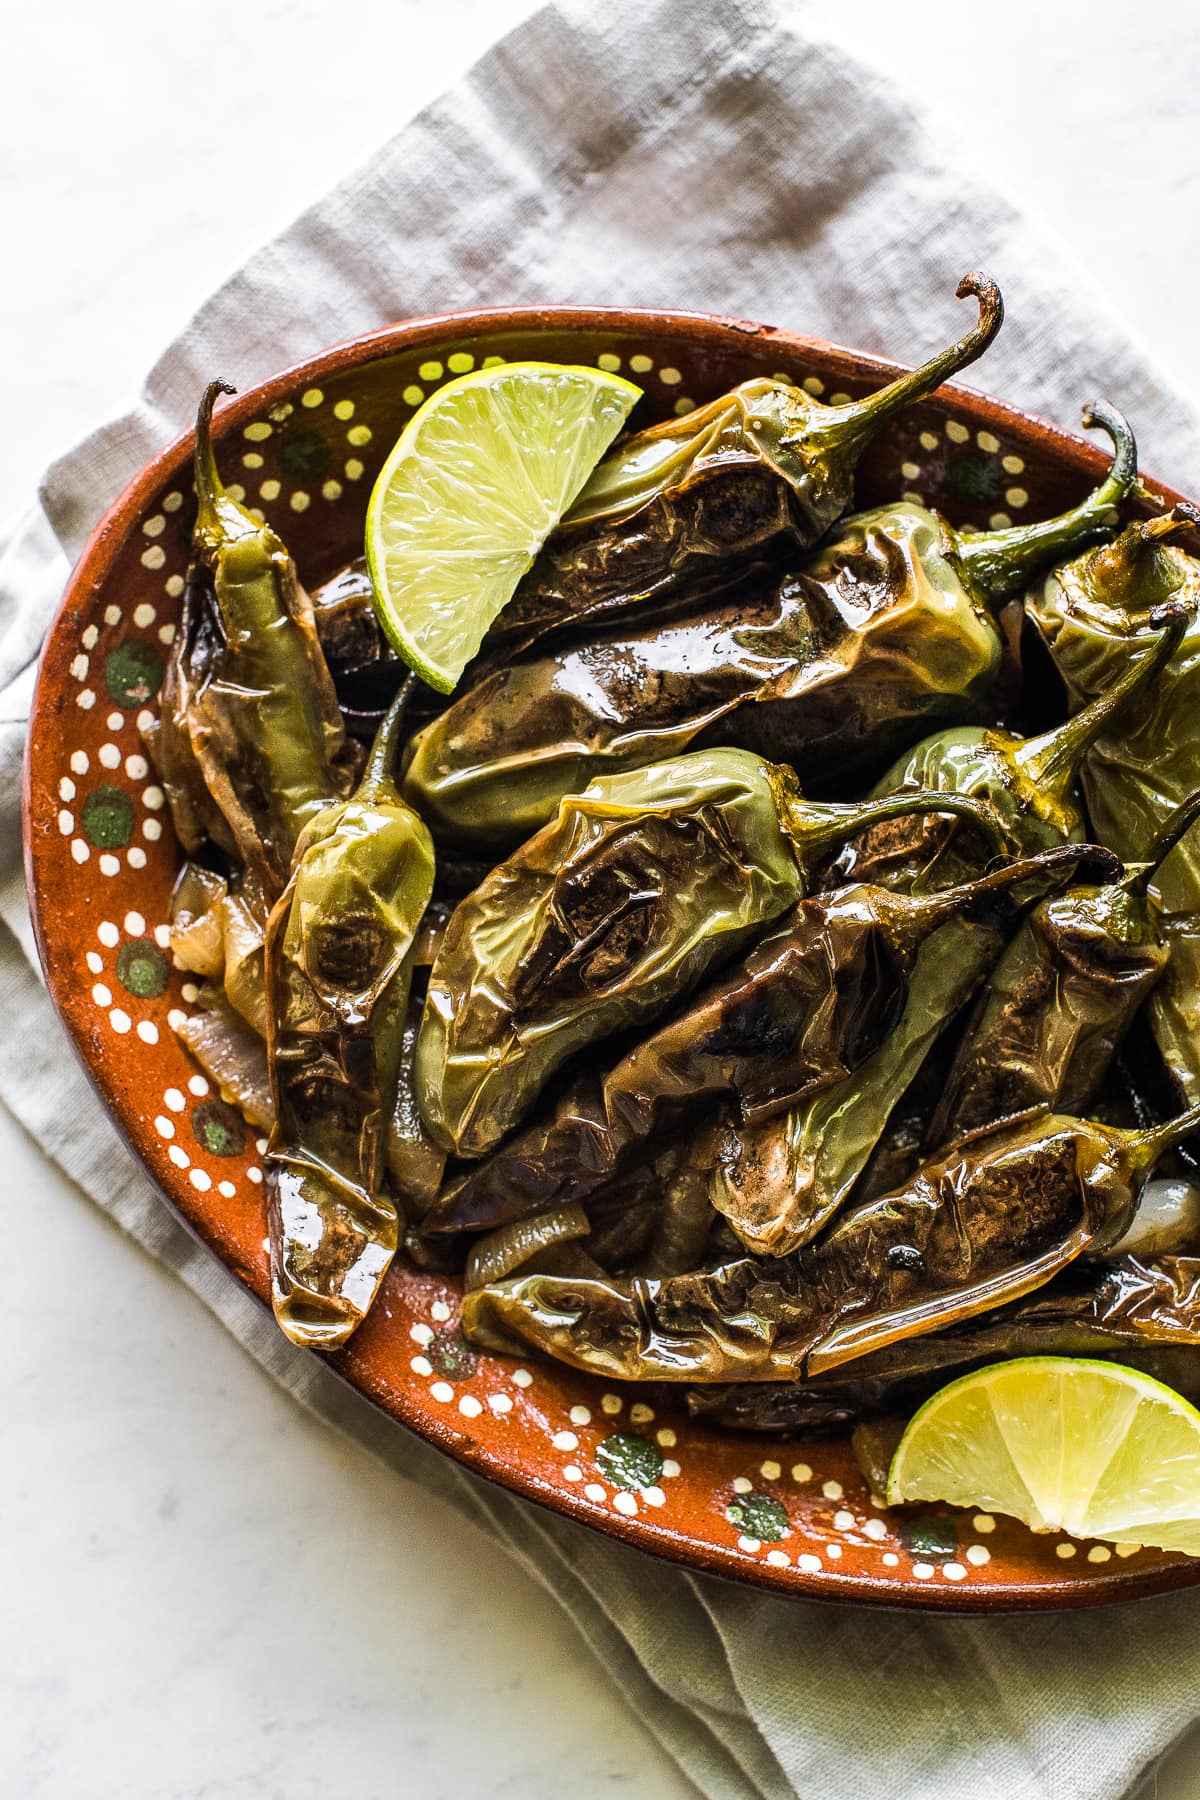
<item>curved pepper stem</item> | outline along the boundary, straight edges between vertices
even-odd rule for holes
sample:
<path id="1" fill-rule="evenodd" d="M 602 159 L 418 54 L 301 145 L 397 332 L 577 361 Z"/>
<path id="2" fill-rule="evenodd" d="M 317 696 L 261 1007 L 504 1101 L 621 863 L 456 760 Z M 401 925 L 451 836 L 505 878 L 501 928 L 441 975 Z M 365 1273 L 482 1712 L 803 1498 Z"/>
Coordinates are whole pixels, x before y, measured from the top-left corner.
<path id="1" fill-rule="evenodd" d="M 1200 788 L 1175 807 L 1146 849 L 1146 860 L 1137 867 L 1124 884 L 1128 892 L 1135 895 L 1144 894 L 1178 843 L 1200 816 Z"/>
<path id="2" fill-rule="evenodd" d="M 1128 664 L 1118 679 L 1063 724 L 1046 733 L 1025 741 L 1014 753 L 1014 760 L 1035 786 L 1057 797 L 1066 796 L 1089 749 L 1174 653 L 1191 621 L 1190 611 L 1178 602 L 1160 608 L 1151 618 L 1151 626 L 1161 634 L 1146 655 Z"/>
<path id="3" fill-rule="evenodd" d="M 774 780 L 773 786 L 782 826 L 790 836 L 802 861 L 814 859 L 846 840 L 875 825 L 903 817 L 926 814 L 952 815 L 966 820 L 983 833 L 997 852 L 1006 854 L 1009 840 L 995 809 L 979 799 L 931 789 L 910 789 L 862 803 L 817 803 L 804 800 L 793 782 Z"/>
<path id="4" fill-rule="evenodd" d="M 946 916 L 968 912 L 975 903 L 993 893 L 1002 893 L 1038 875 L 1054 875 L 1060 870 L 1077 870 L 1081 864 L 1089 864 L 1099 886 L 1115 880 L 1123 870 L 1120 859 L 1105 847 L 1095 843 L 1083 842 L 1064 845 L 1029 856 L 1019 858 L 970 881 L 926 895 L 894 897 L 920 918 L 923 928 L 935 927 Z"/>
<path id="5" fill-rule="evenodd" d="M 1166 600 L 1179 584 L 1179 568 L 1158 553 L 1164 546 L 1187 531 L 1200 532 L 1200 509 L 1181 501 L 1170 513 L 1131 523 L 1112 543 L 1094 550 L 1087 564 L 1087 578 L 1101 590 L 1105 598 L 1120 604 L 1136 594 L 1148 608 Z"/>
<path id="6" fill-rule="evenodd" d="M 394 796 L 396 792 L 394 773 L 402 732 L 417 684 L 417 677 L 410 672 L 402 683 L 376 733 L 358 787 L 356 797 L 365 801 Z"/>
<path id="7" fill-rule="evenodd" d="M 217 505 L 225 496 L 225 490 L 218 471 L 211 436 L 212 413 L 219 394 L 233 395 L 237 391 L 232 385 L 217 379 L 206 387 L 198 409 L 195 431 L 194 471 L 198 511 L 195 530 L 198 536 L 218 537 L 223 533 Z"/>
<path id="8" fill-rule="evenodd" d="M 816 443 L 849 466 L 855 463 L 868 442 L 895 416 L 914 403 L 929 396 L 950 377 L 977 359 L 993 340 L 1003 322 L 1004 308 L 1001 292 L 992 278 L 975 270 L 962 278 L 955 292 L 958 298 L 974 297 L 980 305 L 977 323 L 961 338 L 918 367 L 862 399 L 821 409 L 805 419 L 802 435 L 807 443 Z"/>
<path id="9" fill-rule="evenodd" d="M 1137 475 L 1137 448 L 1132 429 L 1121 413 L 1099 400 L 1083 409 L 1082 422 L 1087 429 L 1097 425 L 1107 433 L 1113 444 L 1113 459 L 1107 475 L 1087 499 L 1069 511 L 1048 520 L 986 533 L 954 533 L 958 557 L 977 596 L 988 605 L 997 606 L 1017 592 L 1046 564 L 1064 559 L 1115 523 L 1115 510 L 1127 494 Z"/>
<path id="10" fill-rule="evenodd" d="M 1159 1160 L 1200 1127 L 1200 1101 L 1186 1111 L 1169 1120 L 1144 1130 L 1126 1134 L 1126 1151 L 1135 1176 L 1148 1176 Z"/>

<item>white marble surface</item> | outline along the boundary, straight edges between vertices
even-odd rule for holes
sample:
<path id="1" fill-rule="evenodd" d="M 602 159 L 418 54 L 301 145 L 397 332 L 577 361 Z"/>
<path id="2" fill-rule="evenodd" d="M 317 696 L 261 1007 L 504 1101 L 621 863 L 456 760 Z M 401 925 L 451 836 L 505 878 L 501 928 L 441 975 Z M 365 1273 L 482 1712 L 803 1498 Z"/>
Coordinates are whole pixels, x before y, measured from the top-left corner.
<path id="1" fill-rule="evenodd" d="M 532 1800 L 626 1792 L 650 1800 L 691 1792 L 625 1707 L 556 1608 L 470 1529 L 298 1414 L 180 1286 L 98 1217 L 0 1111 L 8 1277 L 0 1505 L 0 1794 L 40 1800 L 303 1800 L 343 1792 L 360 1800 L 520 1793 Z M 6 244 L 20 250 L 0 288 L 6 429 L 0 436 L 0 516 L 22 505 L 45 460 L 126 399 L 159 346 L 237 262 L 465 67 L 497 31 L 529 10 L 526 0 L 303 0 L 212 1 L 195 16 L 136 0 L 64 0 L 8 20 L 0 154 Z M 1123 0 L 1096 0 L 1085 10 L 1014 0 L 1000 13 L 934 0 L 919 8 L 822 2 L 807 9 L 971 131 L 982 166 L 1043 217 L 1200 405 L 1193 294 L 1200 271 L 1200 165 L 1194 97 L 1200 85 L 1200 15 L 1187 0 L 1163 0 L 1140 28 Z M 1193 1737 L 1157 1775 L 1157 1800 L 1200 1794 L 1200 1739 Z M 333 1659 L 311 1645 L 310 1624 L 320 1616 L 337 1619 L 346 1640 Z M 347 1551 L 369 1542 L 377 1561 L 370 1577 Z"/>

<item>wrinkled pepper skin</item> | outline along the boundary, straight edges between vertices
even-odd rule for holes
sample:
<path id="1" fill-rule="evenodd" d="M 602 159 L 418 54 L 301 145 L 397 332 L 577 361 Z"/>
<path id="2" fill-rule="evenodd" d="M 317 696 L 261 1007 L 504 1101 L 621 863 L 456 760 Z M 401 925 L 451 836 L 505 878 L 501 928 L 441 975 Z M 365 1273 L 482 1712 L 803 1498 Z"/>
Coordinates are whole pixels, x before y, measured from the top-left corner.
<path id="1" fill-rule="evenodd" d="M 1113 545 L 1064 565 L 1026 595 L 1026 609 L 1047 644 L 1074 701 L 1080 705 L 1126 670 L 1147 615 L 1167 602 L 1186 605 L 1193 619 L 1169 668 L 1139 696 L 1117 729 L 1104 732 L 1089 750 L 1082 769 L 1083 792 L 1097 832 L 1123 856 L 1132 857 L 1182 800 L 1200 785 L 1200 563 L 1173 539 L 1200 527 L 1197 509 L 1180 505 L 1171 515 L 1131 525 Z M 1166 973 L 1149 1002 L 1149 1023 L 1173 1083 L 1188 1103 L 1200 1097 L 1200 848 L 1193 839 L 1177 847 L 1154 882 L 1172 955 Z"/>
<path id="2" fill-rule="evenodd" d="M 1007 889 L 1039 872 L 1035 864 L 1019 863 L 932 898 L 914 899 L 863 886 L 802 901 L 776 930 L 695 1001 L 626 1055 L 604 1078 L 584 1076 L 567 1092 L 550 1118 L 538 1121 L 443 1194 L 426 1224 L 431 1231 L 488 1229 L 519 1217 L 587 1199 L 676 1136 L 731 1112 L 745 1124 L 755 1124 L 841 1082 L 887 1040 L 903 1015 L 908 981 L 922 941 L 947 918 L 995 903 Z M 772 1254 L 772 1232 L 748 1227 L 747 1248 Z M 1050 853 L 1075 865 L 1075 850 Z"/>
<path id="3" fill-rule="evenodd" d="M 802 799 L 791 773 L 740 750 L 713 750 L 596 781 L 583 794 L 562 800 L 557 818 L 499 867 L 454 911 L 431 973 L 416 1059 L 418 1097 L 426 1126 L 437 1141 L 459 1156 L 482 1157 L 521 1119 L 551 1075 L 573 1054 L 620 1029 L 645 1024 L 699 982 L 711 965 L 728 960 L 803 895 L 808 863 L 864 819 L 860 808 L 815 805 Z M 970 815 L 985 827 L 991 814 L 977 807 Z M 892 811 L 906 802 L 880 802 Z"/>
<path id="4" fill-rule="evenodd" d="M 211 415 L 217 393 L 231 390 L 215 382 L 205 392 L 197 418 L 195 469 L 198 509 L 181 625 L 163 683 L 161 727 L 148 743 L 160 771 L 180 841 L 191 852 L 207 837 L 243 864 L 250 885 L 261 891 L 263 915 L 288 880 L 294 846 L 303 828 L 350 785 L 342 720 L 332 682 L 316 635 L 311 603 L 298 581 L 294 564 L 276 533 L 233 500 L 219 479 L 211 442 Z"/>
<path id="5" fill-rule="evenodd" d="M 365 1316 L 396 1250 L 399 1226 L 396 1206 L 382 1183 L 385 1143 L 394 1106 L 409 994 L 412 946 L 434 883 L 433 849 L 427 830 L 400 798 L 388 769 L 407 694 L 402 692 L 383 727 L 359 789 L 350 799 L 322 810 L 300 837 L 292 877 L 269 922 L 267 945 L 269 1012 L 268 1053 L 276 1115 L 266 1159 L 273 1304 L 277 1322 L 293 1343 L 329 1351 L 341 1346 Z"/>
<path id="6" fill-rule="evenodd" d="M 1173 663 L 1191 619 L 1186 607 L 1173 601 L 1155 612 L 1148 633 L 1139 639 L 1140 656 L 1130 661 L 1080 712 L 1047 732 L 1024 739 L 1003 730 L 965 727 L 932 734 L 899 759 L 872 789 L 872 797 L 926 788 L 974 796 L 992 805 L 1021 851 L 1027 854 L 1083 837 L 1084 820 L 1077 792 L 1077 777 L 1091 748 L 1103 733 L 1118 729 Z M 970 859 L 963 859 L 954 822 L 922 817 L 873 830 L 840 851 L 826 878 L 830 883 L 848 879 L 875 880 L 902 891 L 923 891 L 964 878 L 971 870 Z"/>
<path id="7" fill-rule="evenodd" d="M 1200 1122 L 1198 1108 L 1148 1133 L 1126 1132 L 1057 1114 L 1013 1121 L 976 1136 L 920 1169 L 906 1189 L 854 1208 L 817 1242 L 785 1260 L 765 1264 L 749 1258 L 709 1271 L 669 1279 L 569 1280 L 534 1275 L 482 1288 L 463 1301 L 463 1328 L 470 1341 L 501 1351 L 542 1349 L 564 1362 L 617 1379 L 704 1382 L 805 1380 L 906 1339 L 956 1324 L 1037 1290 L 1085 1254 L 1120 1235 L 1155 1162 Z"/>
<path id="8" fill-rule="evenodd" d="M 1194 795 L 1174 813 L 1146 851 L 1146 863 L 1107 886 L 1077 887 L 1041 902 L 1028 917 L 996 967 L 954 1061 L 946 1090 L 931 1122 L 927 1141 L 931 1148 L 1004 1116 L 1039 1106 L 1071 1113 L 1084 1113 L 1097 1093 L 1120 1043 L 1166 968 L 1169 956 L 1147 888 L 1161 862 L 1200 815 L 1200 794 Z"/>
<path id="9" fill-rule="evenodd" d="M 489 633 L 484 649 L 510 658 L 550 631 L 688 597 L 708 579 L 781 537 L 801 547 L 813 543 L 851 504 L 855 463 L 874 436 L 903 409 L 925 397 L 984 352 L 1003 322 L 1003 302 L 993 281 L 974 272 L 960 282 L 956 295 L 979 300 L 979 320 L 963 339 L 865 399 L 825 406 L 801 387 L 776 377 L 755 377 L 689 414 L 629 436 L 601 462 Z"/>
<path id="10" fill-rule="evenodd" d="M 883 1350 L 842 1365 L 810 1381 L 699 1387 L 687 1395 L 691 1414 L 726 1428 L 787 1433 L 830 1429 L 887 1411 L 907 1415 L 947 1381 L 985 1364 L 1017 1356 L 1054 1355 L 1097 1357 L 1140 1368 L 1195 1402 L 1200 1390 L 1200 1258 L 1166 1255 L 1154 1260 L 1127 1258 L 1099 1267 L 1080 1261 L 1041 1291 L 962 1326 L 894 1343 Z"/>
<path id="11" fill-rule="evenodd" d="M 488 672 L 413 740 L 404 778 L 405 795 L 448 840 L 504 846 L 551 817 L 560 796 L 607 772 L 634 767 L 684 750 L 707 733 L 796 767 L 802 781 L 820 789 L 872 773 L 932 724 L 976 716 L 1000 666 L 1002 644 L 993 613 L 1039 566 L 1103 531 L 1135 471 L 1136 451 L 1124 420 L 1098 406 L 1087 415 L 1112 433 L 1116 449 L 1111 474 L 1088 500 L 1058 519 L 993 534 L 958 533 L 938 515 L 906 501 L 855 516 L 792 572 L 771 583 L 765 571 L 748 571 L 731 590 L 682 615 L 608 633 Z"/>

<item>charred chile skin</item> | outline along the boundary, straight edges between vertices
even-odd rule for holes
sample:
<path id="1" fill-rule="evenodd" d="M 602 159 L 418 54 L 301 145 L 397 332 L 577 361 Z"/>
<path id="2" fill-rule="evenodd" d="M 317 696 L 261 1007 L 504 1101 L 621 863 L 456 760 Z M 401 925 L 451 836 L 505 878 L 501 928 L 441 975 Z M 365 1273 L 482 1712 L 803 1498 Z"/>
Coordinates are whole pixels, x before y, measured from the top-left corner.
<path id="1" fill-rule="evenodd" d="M 1039 1105 L 1077 1114 L 1086 1110 L 1100 1088 L 1119 1045 L 1168 964 L 1169 952 L 1147 890 L 1163 861 L 1200 814 L 1200 792 L 1179 807 L 1144 851 L 1143 865 L 1107 886 L 1076 887 L 1037 905 L 994 970 L 954 1062 L 947 1088 L 932 1120 L 927 1141 L 931 1148 L 995 1119 Z"/>
<path id="2" fill-rule="evenodd" d="M 557 818 L 502 864 L 454 911 L 433 967 L 417 1049 L 417 1088 L 424 1123 L 437 1142 L 456 1155 L 478 1159 L 525 1116 L 548 1079 L 574 1054 L 619 1030 L 643 1026 L 697 985 L 709 968 L 732 958 L 803 895 L 809 863 L 865 818 L 860 808 L 816 805 L 803 799 L 791 773 L 740 750 L 718 750 L 681 757 L 598 782 L 561 803 Z M 988 811 L 955 799 L 985 831 L 992 823 Z M 877 803 L 889 810 L 927 803 L 920 796 Z"/>
<path id="3" fill-rule="evenodd" d="M 1200 512 L 1182 504 L 1167 516 L 1130 525 L 1113 544 L 1067 563 L 1026 594 L 1025 605 L 1077 704 L 1083 704 L 1127 669 L 1147 616 L 1168 603 L 1187 605 L 1193 618 L 1170 668 L 1139 696 L 1116 730 L 1103 732 L 1089 750 L 1082 769 L 1083 792 L 1098 833 L 1126 858 L 1134 857 L 1176 806 L 1200 785 L 1200 632 L 1200 563 L 1175 539 L 1200 529 Z M 1179 845 L 1153 883 L 1171 955 L 1166 973 L 1148 1002 L 1149 1023 L 1175 1090 L 1189 1103 L 1200 1097 L 1200 851 L 1194 839 Z"/>
<path id="4" fill-rule="evenodd" d="M 293 850 L 302 829 L 352 784 L 342 720 L 329 671 L 316 636 L 312 605 L 297 578 L 294 563 L 276 533 L 233 499 L 220 481 L 211 442 L 211 416 L 217 393 L 233 391 L 215 382 L 205 392 L 197 418 L 195 468 L 198 509 L 181 623 L 163 681 L 161 726 L 148 745 L 160 771 L 180 841 L 191 852 L 207 837 L 240 862 L 260 896 L 262 917 L 288 880 Z"/>
<path id="5" fill-rule="evenodd" d="M 679 616 L 607 634 L 489 672 L 414 739 L 405 771 L 404 794 L 447 841 L 503 846 L 550 819 L 561 796 L 608 772 L 641 766 L 707 739 L 740 746 L 797 768 L 801 779 L 827 789 L 834 769 L 843 784 L 876 770 L 933 723 L 976 717 L 1001 661 L 1001 641 L 993 614 L 1042 564 L 1100 533 L 1136 471 L 1133 439 L 1120 416 L 1098 406 L 1087 414 L 1111 432 L 1116 447 L 1111 474 L 1088 500 L 1057 519 L 992 534 L 958 533 L 926 508 L 903 502 L 850 518 L 796 570 L 769 586 L 766 573 L 749 571 L 731 591 Z"/>
<path id="6" fill-rule="evenodd" d="M 602 461 L 489 632 L 484 651 L 512 658 L 548 632 L 691 597 L 693 587 L 782 537 L 799 547 L 814 543 L 851 503 L 855 464 L 873 437 L 903 409 L 926 397 L 985 350 L 1003 323 L 1003 299 L 990 277 L 972 272 L 958 285 L 957 296 L 977 298 L 980 318 L 964 337 L 920 367 L 861 400 L 825 406 L 800 386 L 779 378 L 755 377 L 687 415 L 630 436 Z"/>
<path id="7" fill-rule="evenodd" d="M 381 730 L 362 780 L 353 797 L 325 809 L 300 835 L 292 877 L 271 916 L 267 932 L 268 1055 L 276 1117 L 266 1157 L 273 1305 L 279 1327 L 296 1344 L 330 1351 L 341 1346 L 365 1316 L 396 1250 L 399 1230 L 397 1207 L 383 1182 L 385 1145 L 396 1102 L 415 938 L 434 883 L 433 845 L 423 824 L 400 799 L 389 769 L 408 693 L 400 694 Z"/>
<path id="8" fill-rule="evenodd" d="M 906 1189 L 851 1209 L 815 1243 L 786 1259 L 769 1263 L 749 1258 L 710 1271 L 664 1280 L 569 1281 L 534 1275 L 480 1289 L 463 1302 L 463 1327 L 470 1340 L 498 1351 L 542 1349 L 568 1363 L 618 1379 L 714 1382 L 805 1380 L 909 1338 L 958 1324 L 1045 1286 L 1081 1256 L 1118 1238 L 1156 1161 L 1200 1123 L 1200 1107 L 1146 1133 L 1127 1132 L 1058 1114 L 1010 1121 L 970 1138 L 921 1168 Z"/>
<path id="9" fill-rule="evenodd" d="M 782 925 L 699 998 L 620 1060 L 604 1079 L 584 1077 L 569 1090 L 549 1118 L 540 1120 L 443 1193 L 425 1223 L 430 1231 L 481 1230 L 590 1197 L 662 1145 L 729 1110 L 745 1124 L 770 1119 L 807 1095 L 826 1090 L 857 1069 L 890 1034 L 903 1013 L 908 979 L 921 945 L 947 918 L 1002 904 L 1006 890 L 1053 865 L 1105 856 L 1089 847 L 1011 865 L 957 889 L 919 900 L 861 886 L 801 902 Z"/>

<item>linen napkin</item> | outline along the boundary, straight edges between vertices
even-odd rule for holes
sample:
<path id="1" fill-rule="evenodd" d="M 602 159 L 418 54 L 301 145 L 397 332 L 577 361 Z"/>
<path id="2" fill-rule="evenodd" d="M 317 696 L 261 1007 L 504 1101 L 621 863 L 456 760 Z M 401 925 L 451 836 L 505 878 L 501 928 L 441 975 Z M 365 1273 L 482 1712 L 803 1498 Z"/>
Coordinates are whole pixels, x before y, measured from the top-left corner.
<path id="1" fill-rule="evenodd" d="M 1200 429 L 1062 258 L 1009 203 L 969 173 L 969 153 L 921 119 L 884 79 L 821 38 L 804 6 L 779 10 L 768 0 L 565 0 L 542 10 L 226 283 L 156 364 L 135 407 L 58 461 L 0 559 L 0 1097 L 79 1186 L 199 1295 L 265 1368 L 304 1404 L 467 1514 L 557 1599 L 629 1701 L 706 1795 L 867 1800 L 1113 1800 L 1194 1717 L 1200 1682 L 1200 1595 L 1179 1595 L 1112 1614 L 951 1621 L 780 1601 L 658 1564 L 481 1483 L 392 1425 L 281 1338 L 259 1308 L 173 1220 L 105 1117 L 72 1057 L 36 971 L 20 874 L 18 792 L 36 655 L 72 560 L 99 515 L 146 458 L 190 423 L 197 392 L 215 370 L 244 385 L 345 336 L 415 313 L 499 302 L 606 302 L 715 309 L 915 358 L 959 322 L 948 296 L 964 270 L 981 265 L 1002 280 L 1011 312 L 982 378 L 989 388 L 1073 428 L 1082 402 L 1100 391 L 1133 415 L 1147 467 L 1182 486 L 1200 465 Z"/>

